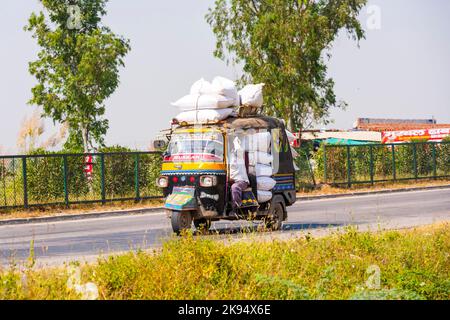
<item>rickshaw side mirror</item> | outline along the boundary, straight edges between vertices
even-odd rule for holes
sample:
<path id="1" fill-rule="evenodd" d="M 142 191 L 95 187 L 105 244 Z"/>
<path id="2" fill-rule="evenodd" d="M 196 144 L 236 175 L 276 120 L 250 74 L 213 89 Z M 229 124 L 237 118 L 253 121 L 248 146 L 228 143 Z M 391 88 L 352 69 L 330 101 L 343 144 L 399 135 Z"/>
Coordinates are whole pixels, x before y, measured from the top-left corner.
<path id="1" fill-rule="evenodd" d="M 154 148 L 157 149 L 165 149 L 167 145 L 166 141 L 162 140 L 155 140 L 153 143 Z"/>

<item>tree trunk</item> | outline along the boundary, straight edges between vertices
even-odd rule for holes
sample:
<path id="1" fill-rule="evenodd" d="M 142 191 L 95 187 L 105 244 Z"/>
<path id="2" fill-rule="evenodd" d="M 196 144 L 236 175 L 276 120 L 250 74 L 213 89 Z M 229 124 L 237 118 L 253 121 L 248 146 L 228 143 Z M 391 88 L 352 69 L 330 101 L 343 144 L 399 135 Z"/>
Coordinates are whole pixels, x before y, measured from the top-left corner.
<path id="1" fill-rule="evenodd" d="M 287 129 L 291 132 L 293 132 L 294 127 L 293 116 L 293 107 L 291 107 L 293 106 L 289 107 L 288 116 Z"/>
<path id="2" fill-rule="evenodd" d="M 83 125 L 82 124 L 81 133 L 82 133 L 83 145 L 84 153 L 89 153 L 89 136 L 87 126 Z"/>

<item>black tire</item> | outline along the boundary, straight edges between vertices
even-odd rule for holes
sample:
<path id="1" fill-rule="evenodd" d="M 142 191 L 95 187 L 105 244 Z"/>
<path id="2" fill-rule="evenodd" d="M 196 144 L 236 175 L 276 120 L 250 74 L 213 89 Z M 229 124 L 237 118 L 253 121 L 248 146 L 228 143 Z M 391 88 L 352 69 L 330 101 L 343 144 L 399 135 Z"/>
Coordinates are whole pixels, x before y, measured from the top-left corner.
<path id="1" fill-rule="evenodd" d="M 266 219 L 266 228 L 271 230 L 274 231 L 280 230 L 282 227 L 282 223 L 284 220 L 284 211 L 283 206 L 280 202 L 276 202 L 270 210 L 270 212 L 267 218 Z"/>
<path id="2" fill-rule="evenodd" d="M 171 222 L 172 228 L 175 233 L 179 235 L 182 231 L 186 230 L 190 230 L 192 225 L 192 216 L 191 212 L 185 211 L 172 211 Z"/>
<path id="3" fill-rule="evenodd" d="M 194 220 L 194 225 L 197 231 L 201 231 L 205 232 L 209 231 L 209 230 L 211 226 L 211 220 L 202 218 L 203 219 L 200 219 Z"/>

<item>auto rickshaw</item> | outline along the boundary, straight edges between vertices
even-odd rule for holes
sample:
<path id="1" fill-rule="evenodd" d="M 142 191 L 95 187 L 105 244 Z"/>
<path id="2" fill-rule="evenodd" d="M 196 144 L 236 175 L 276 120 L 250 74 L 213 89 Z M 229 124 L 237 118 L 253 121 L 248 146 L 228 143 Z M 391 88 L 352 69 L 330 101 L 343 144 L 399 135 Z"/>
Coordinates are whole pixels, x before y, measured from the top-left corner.
<path id="1" fill-rule="evenodd" d="M 215 123 L 198 125 L 182 123 L 177 125 L 169 135 L 169 143 L 166 151 L 163 155 L 163 161 L 161 174 L 157 181 L 157 185 L 162 188 L 165 199 L 164 206 L 171 221 L 173 231 L 178 234 L 184 230 L 191 229 L 193 223 L 197 229 L 209 230 L 212 221 L 225 220 L 262 220 L 270 230 L 279 230 L 287 217 L 287 208 L 295 203 L 296 199 L 295 180 L 295 172 L 291 150 L 283 121 L 275 118 L 263 116 L 229 118 Z M 277 182 L 272 191 L 272 196 L 270 200 L 262 203 L 257 202 L 257 176 L 253 168 L 248 163 L 248 176 L 251 186 L 242 193 L 242 204 L 238 211 L 232 212 L 231 199 L 231 190 L 229 154 L 231 143 L 235 137 L 243 137 L 262 132 L 269 132 L 271 138 L 270 151 L 274 155 L 272 178 Z"/>

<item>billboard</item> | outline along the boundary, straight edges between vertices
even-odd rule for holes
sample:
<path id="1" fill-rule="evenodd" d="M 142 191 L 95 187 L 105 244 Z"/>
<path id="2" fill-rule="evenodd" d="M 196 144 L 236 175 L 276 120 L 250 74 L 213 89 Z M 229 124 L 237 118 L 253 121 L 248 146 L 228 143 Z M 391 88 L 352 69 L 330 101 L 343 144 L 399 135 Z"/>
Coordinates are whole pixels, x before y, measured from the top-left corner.
<path id="1" fill-rule="evenodd" d="M 437 128 L 433 129 L 419 129 L 415 130 L 393 131 L 386 131 L 382 132 L 382 143 L 397 143 L 408 142 L 415 139 L 421 139 L 429 141 L 440 142 L 446 137 L 450 137 L 450 128 Z"/>

